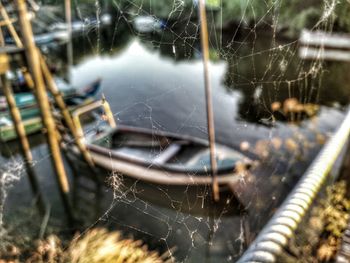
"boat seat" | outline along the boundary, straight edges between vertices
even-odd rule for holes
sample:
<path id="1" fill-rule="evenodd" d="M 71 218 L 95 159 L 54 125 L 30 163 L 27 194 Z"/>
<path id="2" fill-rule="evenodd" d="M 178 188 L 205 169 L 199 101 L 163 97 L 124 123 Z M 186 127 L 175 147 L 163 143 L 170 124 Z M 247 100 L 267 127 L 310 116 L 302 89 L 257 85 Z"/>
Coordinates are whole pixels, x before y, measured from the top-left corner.
<path id="1" fill-rule="evenodd" d="M 176 143 L 172 143 L 163 151 L 156 157 L 155 158 L 153 161 L 154 164 L 163 164 L 170 160 L 173 157 L 180 151 L 181 147 L 181 145 Z"/>

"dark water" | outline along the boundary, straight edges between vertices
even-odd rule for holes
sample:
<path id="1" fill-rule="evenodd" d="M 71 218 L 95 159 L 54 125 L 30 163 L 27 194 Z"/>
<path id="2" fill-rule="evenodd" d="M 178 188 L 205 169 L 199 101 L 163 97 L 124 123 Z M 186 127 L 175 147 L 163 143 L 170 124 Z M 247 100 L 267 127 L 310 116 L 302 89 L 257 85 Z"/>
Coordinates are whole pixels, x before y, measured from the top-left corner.
<path id="1" fill-rule="evenodd" d="M 221 34 L 221 43 L 212 44 L 210 72 L 213 95 L 217 141 L 238 149 L 244 140 L 250 144 L 249 152 L 260 162 L 248 181 L 242 181 L 239 191 L 240 197 L 245 206 L 245 212 L 237 204 L 232 196 L 223 196 L 219 207 L 210 201 L 207 189 L 195 194 L 184 192 L 182 196 L 172 196 L 167 191 L 154 187 L 142 194 L 142 185 L 125 186 L 116 190 L 97 185 L 93 180 L 86 179 L 89 173 L 83 165 L 76 164 L 73 170 L 67 165 L 71 178 L 72 190 L 75 194 L 75 202 L 79 209 L 83 208 L 79 193 L 84 195 L 88 202 L 81 213 L 86 225 L 91 226 L 98 217 L 97 224 L 123 230 L 127 234 L 143 240 L 152 248 L 164 252 L 174 249 L 175 258 L 192 262 L 222 262 L 231 261 L 239 256 L 249 242 L 263 226 L 306 169 L 324 141 L 341 122 L 343 117 L 342 107 L 348 104 L 350 91 L 346 64 L 335 63 L 321 64 L 312 61 L 304 62 L 297 58 L 297 46 L 292 40 L 279 41 L 269 34 L 255 35 L 243 34 L 237 37 Z M 121 23 L 114 27 L 88 32 L 74 39 L 74 64 L 70 69 L 72 85 L 82 87 L 99 77 L 103 80 L 101 90 L 111 105 L 117 123 L 169 131 L 207 138 L 202 65 L 198 38 L 184 35 L 186 25 L 157 34 L 146 35 L 136 34 L 130 25 Z M 59 228 L 65 221 L 45 141 L 42 135 L 31 136 L 31 143 L 36 162 L 35 168 L 44 193 L 53 205 L 50 223 Z M 33 198 L 24 173 L 21 180 L 10 190 L 6 208 L 6 223 L 10 223 L 13 213 L 32 208 Z M 282 103 L 289 98 L 296 98 L 302 103 L 312 103 L 320 106 L 313 117 L 300 114 L 285 116 L 271 111 L 271 103 L 278 101 Z M 67 75 L 66 52 L 65 46 L 54 46 L 44 49 L 49 52 L 50 61 L 56 65 L 60 74 Z M 1 163 L 18 158 L 16 141 L 1 145 Z M 93 184 L 97 189 L 95 193 L 88 195 L 81 189 L 81 185 Z M 100 172 L 99 176 L 107 178 L 111 175 Z M 276 141 L 283 144 L 279 147 L 274 147 Z M 190 209 L 195 204 L 200 209 Z"/>

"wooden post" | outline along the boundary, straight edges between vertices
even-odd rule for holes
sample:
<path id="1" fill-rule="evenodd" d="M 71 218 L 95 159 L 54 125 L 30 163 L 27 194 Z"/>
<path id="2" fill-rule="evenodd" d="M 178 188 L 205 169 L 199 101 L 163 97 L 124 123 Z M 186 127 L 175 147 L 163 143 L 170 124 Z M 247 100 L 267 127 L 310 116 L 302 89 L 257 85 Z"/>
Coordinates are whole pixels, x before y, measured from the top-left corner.
<path id="1" fill-rule="evenodd" d="M 1 85 L 5 96 L 7 101 L 8 106 L 17 135 L 20 141 L 21 146 L 21 150 L 25 161 L 26 169 L 32 189 L 37 200 L 38 207 L 41 214 L 45 214 L 45 202 L 40 189 L 38 181 L 37 181 L 33 167 L 33 158 L 30 150 L 30 146 L 28 140 L 26 136 L 24 125 L 23 125 L 19 109 L 18 109 L 13 95 L 12 90 L 6 77 L 6 72 L 9 68 L 8 56 L 5 54 L 0 54 L 0 75 Z M 2 47 L 4 42 L 1 42 Z M 0 34 L 2 37 L 2 32 Z"/>
<path id="2" fill-rule="evenodd" d="M 68 218 L 72 223 L 73 219 L 73 215 L 71 209 L 69 198 L 69 185 L 64 166 L 57 137 L 57 132 L 51 111 L 48 97 L 46 92 L 40 64 L 40 59 L 38 51 L 35 45 L 31 25 L 28 19 L 25 0 L 16 0 L 21 31 L 30 71 L 31 71 L 35 85 L 36 94 L 39 107 L 40 108 L 44 125 L 47 130 L 48 141 L 56 173 L 63 202 Z"/>
<path id="3" fill-rule="evenodd" d="M 71 132 L 76 143 L 85 160 L 89 165 L 89 166 L 93 168 L 94 164 L 92 159 L 84 144 L 81 141 L 75 127 L 68 109 L 66 106 L 62 96 L 57 87 L 44 59 L 42 55 L 40 55 L 41 69 L 42 67 L 43 74 L 46 80 L 48 89 L 53 96 L 55 100 L 56 103 L 60 109 L 66 123 L 68 127 Z"/>
<path id="4" fill-rule="evenodd" d="M 65 16 L 68 34 L 67 53 L 67 63 L 69 68 L 68 69 L 68 80 L 71 81 L 71 79 L 70 70 L 73 64 L 73 53 L 72 34 L 72 23 L 71 4 L 71 0 L 65 0 Z"/>
<path id="5" fill-rule="evenodd" d="M 71 6 L 71 0 L 65 0 L 65 16 L 67 28 L 68 33 L 69 37 L 70 38 L 71 38 L 72 32 L 72 23 Z"/>
<path id="6" fill-rule="evenodd" d="M 206 13 L 205 6 L 205 0 L 199 0 L 199 9 L 201 25 L 201 39 L 203 58 L 204 79 L 206 100 L 207 110 L 207 117 L 208 137 L 210 148 L 210 157 L 211 167 L 212 183 L 214 200 L 218 201 L 220 197 L 219 194 L 219 186 L 217 180 L 217 164 L 216 159 L 215 136 L 214 119 L 213 115 L 213 111 L 210 82 L 209 67 L 208 63 L 209 59 L 209 51 L 208 34 Z"/>

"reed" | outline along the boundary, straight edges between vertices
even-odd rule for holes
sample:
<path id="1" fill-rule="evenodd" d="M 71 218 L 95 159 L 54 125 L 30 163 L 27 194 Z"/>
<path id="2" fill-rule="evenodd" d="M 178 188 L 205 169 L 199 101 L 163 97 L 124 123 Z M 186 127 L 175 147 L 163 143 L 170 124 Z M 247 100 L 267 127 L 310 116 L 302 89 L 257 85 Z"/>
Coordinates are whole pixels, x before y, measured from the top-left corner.
<path id="1" fill-rule="evenodd" d="M 117 231 L 110 232 L 104 228 L 96 228 L 88 231 L 84 234 L 80 236 L 78 235 L 65 246 L 63 241 L 55 235 L 49 235 L 46 239 L 36 241 L 36 247 L 27 249 L 19 248 L 13 245 L 8 246 L 7 254 L 0 258 L 0 262 L 12 262 L 41 263 L 45 262 L 56 263 L 66 262 L 75 263 L 103 263 L 112 262 L 155 263 L 170 262 L 171 258 L 171 252 L 161 255 L 157 252 L 149 250 L 147 246 L 141 240 L 127 239 L 123 239 L 121 233 Z"/>

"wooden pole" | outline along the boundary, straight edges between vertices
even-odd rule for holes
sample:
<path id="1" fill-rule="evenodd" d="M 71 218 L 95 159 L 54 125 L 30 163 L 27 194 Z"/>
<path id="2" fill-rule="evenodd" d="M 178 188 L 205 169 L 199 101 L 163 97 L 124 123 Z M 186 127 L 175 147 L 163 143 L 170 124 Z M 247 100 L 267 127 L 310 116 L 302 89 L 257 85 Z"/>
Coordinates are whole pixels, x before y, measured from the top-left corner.
<path id="1" fill-rule="evenodd" d="M 67 29 L 69 36 L 69 38 L 71 38 L 72 32 L 72 23 L 71 6 L 71 0 L 65 0 L 65 17 L 66 21 Z"/>
<path id="2" fill-rule="evenodd" d="M 41 214 L 45 214 L 45 202 L 40 189 L 38 181 L 37 181 L 33 167 L 33 158 L 30 149 L 30 147 L 22 121 L 19 109 L 18 109 L 13 95 L 12 90 L 6 77 L 5 72 L 1 72 L 0 75 L 1 85 L 5 96 L 7 101 L 8 106 L 18 138 L 19 138 L 21 147 L 22 154 L 24 158 L 26 169 L 31 187 L 36 198 L 38 207 Z M 7 55 L 1 55 L 1 58 L 7 57 Z M 3 64 L 2 58 L 0 64 Z"/>
<path id="3" fill-rule="evenodd" d="M 215 201 L 218 201 L 220 197 L 219 194 L 219 186 L 217 180 L 217 165 L 216 158 L 215 137 L 215 133 L 213 112 L 212 99 L 210 83 L 209 67 L 208 63 L 209 59 L 209 47 L 208 34 L 206 13 L 205 6 L 205 0 L 199 0 L 199 10 L 201 25 L 201 39 L 203 58 L 204 80 L 205 88 L 207 117 L 208 137 L 210 148 L 210 152 L 211 172 L 212 178 L 213 196 Z"/>
<path id="4" fill-rule="evenodd" d="M 40 59 L 38 51 L 34 41 L 31 25 L 28 19 L 25 0 L 16 0 L 18 11 L 21 32 L 29 66 L 34 80 L 37 99 L 39 107 L 40 108 L 44 125 L 47 130 L 48 141 L 56 173 L 63 202 L 68 218 L 72 223 L 73 217 L 69 200 L 69 185 L 63 162 L 57 137 L 57 132 L 51 111 L 48 97 L 46 92 L 40 64 Z"/>
<path id="5" fill-rule="evenodd" d="M 68 127 L 71 132 L 76 143 L 85 160 L 89 165 L 90 167 L 94 167 L 94 164 L 92 159 L 84 144 L 81 141 L 75 127 L 69 111 L 65 104 L 65 103 L 61 94 L 58 89 L 56 84 L 48 68 L 43 56 L 41 55 L 40 54 L 41 69 L 42 67 L 43 74 L 47 82 L 47 85 L 48 89 L 53 96 L 55 100 L 56 103 L 60 109 L 66 123 Z"/>
<path id="6" fill-rule="evenodd" d="M 83 156 L 90 166 L 90 167 L 94 167 L 94 164 L 89 153 L 88 153 L 86 148 L 81 142 L 75 128 L 69 112 L 53 78 L 52 77 L 50 72 L 44 59 L 39 50 L 38 51 L 42 70 L 48 84 L 48 88 L 54 97 L 56 103 L 60 109 L 65 120 L 77 144 L 77 145 Z M 16 39 L 16 45 L 19 47 L 23 47 L 23 44 L 12 24 L 8 19 L 9 17 L 5 8 L 3 8 L 1 12 L 6 23 L 10 32 L 13 38 Z M 32 89 L 34 89 L 34 83 L 32 78 L 30 74 L 27 70 L 21 70 L 24 76 L 28 86 Z M 67 18 L 70 37 L 71 35 L 71 27 L 70 0 L 66 0 L 67 12 L 66 16 Z"/>
<path id="7" fill-rule="evenodd" d="M 68 74 L 68 80 L 71 81 L 71 77 L 70 70 L 73 64 L 73 53 L 72 34 L 72 23 L 71 4 L 71 0 L 65 0 L 65 15 L 67 28 L 68 34 L 67 53 Z"/>

